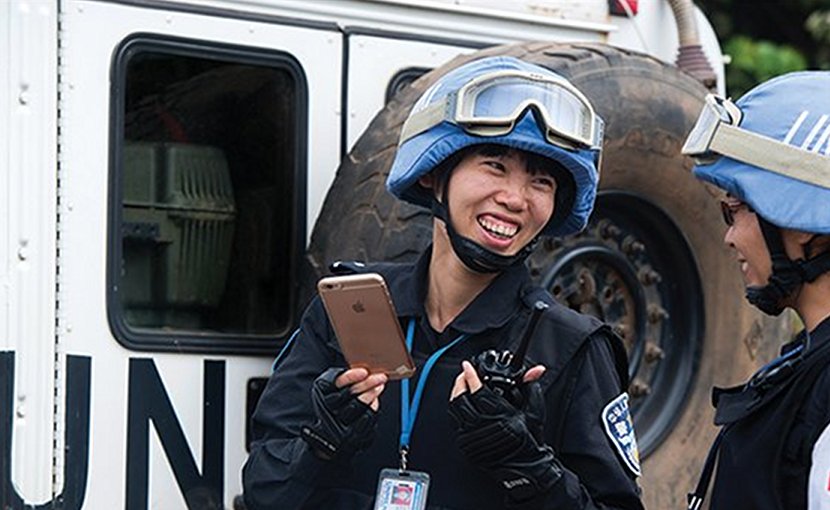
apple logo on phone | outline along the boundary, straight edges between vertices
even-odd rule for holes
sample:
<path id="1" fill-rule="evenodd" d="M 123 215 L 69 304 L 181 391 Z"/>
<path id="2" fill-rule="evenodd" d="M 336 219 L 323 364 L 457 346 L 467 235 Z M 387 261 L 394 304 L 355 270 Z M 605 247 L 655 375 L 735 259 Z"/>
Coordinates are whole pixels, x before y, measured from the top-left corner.
<path id="1" fill-rule="evenodd" d="M 357 313 L 362 313 L 366 311 L 365 307 L 362 302 L 359 300 L 352 304 L 352 309 Z"/>

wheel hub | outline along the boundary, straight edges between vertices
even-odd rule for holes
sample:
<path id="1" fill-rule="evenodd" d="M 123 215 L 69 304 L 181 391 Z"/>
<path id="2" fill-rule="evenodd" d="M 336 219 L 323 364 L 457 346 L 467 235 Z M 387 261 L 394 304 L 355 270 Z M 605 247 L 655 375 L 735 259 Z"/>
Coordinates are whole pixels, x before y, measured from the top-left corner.
<path id="1" fill-rule="evenodd" d="M 600 196 L 588 227 L 578 235 L 563 239 L 548 239 L 527 259 L 531 275 L 562 304 L 582 313 L 593 315 L 612 327 L 623 342 L 628 353 L 630 383 L 628 389 L 640 444 L 641 453 L 644 457 L 654 450 L 668 433 L 682 411 L 697 365 L 700 350 L 703 314 L 700 284 L 691 252 L 681 233 L 667 215 L 654 205 L 637 196 L 621 192 L 604 192 Z"/>

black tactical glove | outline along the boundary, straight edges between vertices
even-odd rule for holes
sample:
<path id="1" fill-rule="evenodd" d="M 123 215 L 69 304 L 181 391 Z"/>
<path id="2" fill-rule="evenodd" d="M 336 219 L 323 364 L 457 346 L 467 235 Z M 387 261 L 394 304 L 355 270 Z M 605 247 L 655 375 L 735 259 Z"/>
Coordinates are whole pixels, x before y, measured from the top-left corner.
<path id="1" fill-rule="evenodd" d="M 366 448 L 371 444 L 374 438 L 377 419 L 377 413 L 368 405 L 357 399 L 357 395 L 352 394 L 349 385 L 338 389 L 335 384 L 335 379 L 345 370 L 332 367 L 319 376 L 313 383 L 311 394 L 316 420 L 312 426 L 302 426 L 301 435 L 318 457 L 324 460 L 347 460 L 356 452 Z"/>
<path id="2" fill-rule="evenodd" d="M 473 394 L 463 393 L 450 402 L 449 411 L 457 425 L 457 440 L 459 447 L 470 462 L 484 470 L 506 489 L 508 503 L 520 503 L 529 501 L 545 493 L 562 476 L 562 466 L 555 457 L 552 449 L 543 443 L 542 432 L 544 417 L 544 402 L 540 385 L 535 382 L 524 384 L 526 398 L 522 410 L 518 410 L 486 385 Z"/>

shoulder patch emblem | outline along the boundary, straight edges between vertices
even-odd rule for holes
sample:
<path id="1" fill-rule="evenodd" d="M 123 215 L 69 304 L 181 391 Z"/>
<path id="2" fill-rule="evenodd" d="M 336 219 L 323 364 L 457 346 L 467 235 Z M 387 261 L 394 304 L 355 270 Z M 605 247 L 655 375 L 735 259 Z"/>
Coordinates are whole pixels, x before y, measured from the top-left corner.
<path id="1" fill-rule="evenodd" d="M 623 393 L 606 405 L 602 412 L 601 417 L 607 436 L 615 447 L 623 462 L 629 470 L 637 476 L 641 476 L 641 470 L 637 443 L 632 419 L 628 403 L 629 398 L 627 393 Z"/>

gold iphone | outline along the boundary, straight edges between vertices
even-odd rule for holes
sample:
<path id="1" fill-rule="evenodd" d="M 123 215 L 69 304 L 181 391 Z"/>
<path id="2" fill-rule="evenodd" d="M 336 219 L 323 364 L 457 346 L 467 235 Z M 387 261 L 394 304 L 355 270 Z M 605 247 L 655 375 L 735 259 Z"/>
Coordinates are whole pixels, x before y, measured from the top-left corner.
<path id="1" fill-rule="evenodd" d="M 324 277 L 317 283 L 318 291 L 345 358 L 351 368 L 364 367 L 371 373 L 386 373 L 389 379 L 399 379 L 411 377 L 415 371 L 415 366 L 407 349 L 394 306 L 382 276 L 376 273 Z"/>

